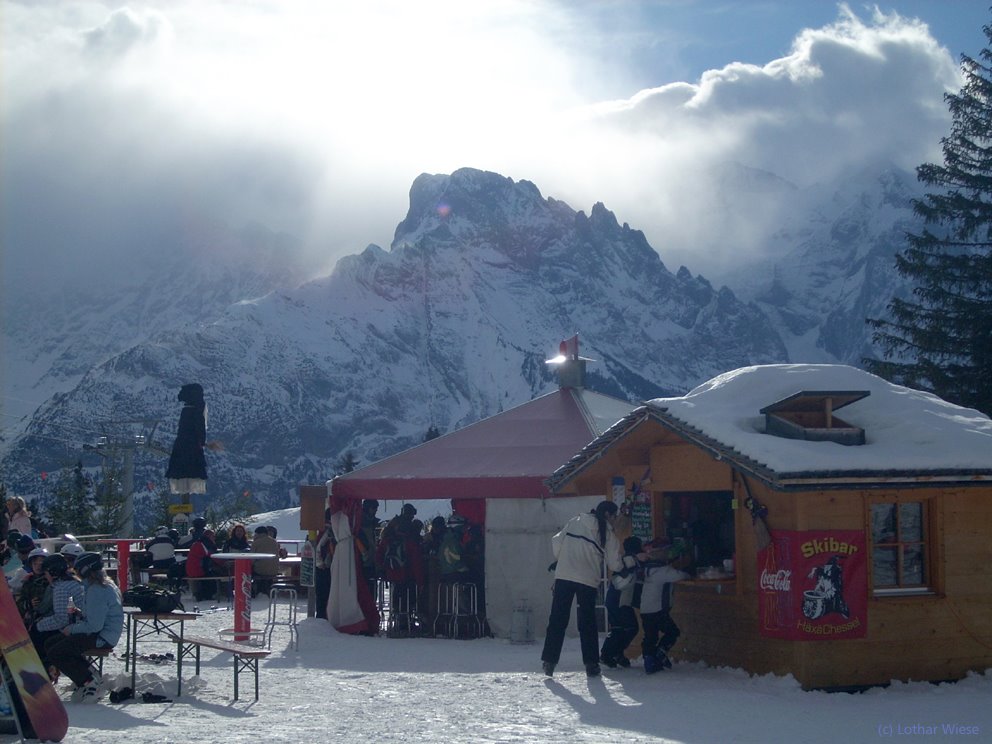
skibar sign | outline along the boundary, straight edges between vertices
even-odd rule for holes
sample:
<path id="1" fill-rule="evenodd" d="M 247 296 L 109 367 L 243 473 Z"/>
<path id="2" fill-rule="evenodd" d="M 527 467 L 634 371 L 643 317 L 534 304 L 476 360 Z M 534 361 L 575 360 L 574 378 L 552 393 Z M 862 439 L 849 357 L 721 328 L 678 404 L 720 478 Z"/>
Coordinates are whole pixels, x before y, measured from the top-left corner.
<path id="1" fill-rule="evenodd" d="M 865 637 L 867 628 L 867 552 L 864 531 L 776 531 L 770 544 L 758 552 L 759 609 L 760 631 L 763 636 L 791 640 L 833 640 Z"/>

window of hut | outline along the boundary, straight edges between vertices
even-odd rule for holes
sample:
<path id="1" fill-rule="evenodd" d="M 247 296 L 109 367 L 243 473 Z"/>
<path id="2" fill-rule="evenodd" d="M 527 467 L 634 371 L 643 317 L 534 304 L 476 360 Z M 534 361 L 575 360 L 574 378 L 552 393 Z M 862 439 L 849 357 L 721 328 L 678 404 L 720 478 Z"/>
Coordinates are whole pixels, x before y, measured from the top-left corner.
<path id="1" fill-rule="evenodd" d="M 934 552 L 931 542 L 930 516 L 929 500 L 917 500 L 899 499 L 870 503 L 872 574 L 873 588 L 876 594 L 900 594 L 930 591 L 931 578 L 930 563 Z"/>

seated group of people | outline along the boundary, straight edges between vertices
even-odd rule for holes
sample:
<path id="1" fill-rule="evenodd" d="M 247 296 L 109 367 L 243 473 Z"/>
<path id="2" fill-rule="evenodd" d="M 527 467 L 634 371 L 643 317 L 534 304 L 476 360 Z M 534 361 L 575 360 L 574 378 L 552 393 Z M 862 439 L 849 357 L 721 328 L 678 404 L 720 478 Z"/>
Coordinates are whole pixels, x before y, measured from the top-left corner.
<path id="1" fill-rule="evenodd" d="M 77 685 L 73 698 L 86 702 L 97 702 L 100 680 L 90 666 L 84 652 L 94 648 L 114 648 L 123 632 L 124 616 L 120 593 L 116 585 L 107 577 L 100 553 L 85 551 L 79 543 L 69 542 L 56 554 L 35 545 L 32 537 L 15 533 L 8 535 L 8 546 L 19 555 L 21 565 L 8 575 L 11 563 L 5 565 L 4 577 L 12 591 L 23 622 L 51 680 L 56 681 L 63 672 Z"/>
<path id="2" fill-rule="evenodd" d="M 206 520 L 200 517 L 194 519 L 190 533 L 181 539 L 175 530 L 159 527 L 153 539 L 146 544 L 143 558 L 138 560 L 142 566 L 167 572 L 175 587 L 185 579 L 226 578 L 232 566 L 213 559 L 213 555 L 218 552 L 232 553 L 243 552 L 270 553 L 279 557 L 252 562 L 256 592 L 266 592 L 272 580 L 279 572 L 279 558 L 286 556 L 286 551 L 280 547 L 276 539 L 276 528 L 269 526 L 257 526 L 250 542 L 245 526 L 241 524 L 235 524 L 226 540 L 219 546 L 216 533 L 207 527 Z M 188 582 L 195 601 L 204 601 L 215 597 L 218 589 L 217 582 L 203 581 Z M 176 548 L 187 548 L 188 552 L 184 560 L 176 556 Z"/>

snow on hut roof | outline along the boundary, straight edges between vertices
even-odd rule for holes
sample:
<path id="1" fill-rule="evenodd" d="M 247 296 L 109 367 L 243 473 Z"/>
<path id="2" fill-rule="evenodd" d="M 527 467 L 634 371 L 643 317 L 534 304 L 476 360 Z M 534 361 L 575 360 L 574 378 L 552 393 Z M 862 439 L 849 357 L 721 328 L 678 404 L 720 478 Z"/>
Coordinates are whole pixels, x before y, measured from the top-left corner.
<path id="1" fill-rule="evenodd" d="M 555 491 L 645 418 L 653 418 L 714 453 L 780 484 L 790 479 L 841 478 L 901 479 L 946 476 L 953 481 L 992 479 L 992 420 L 984 414 L 946 402 L 935 395 L 895 385 L 862 370 L 843 365 L 792 364 L 745 367 L 719 375 L 681 397 L 654 399 L 632 412 L 555 473 L 549 481 Z M 790 439 L 766 433 L 762 410 L 799 392 L 860 390 L 869 394 L 844 406 L 844 421 L 865 431 L 865 445 L 852 446 L 829 441 Z"/>

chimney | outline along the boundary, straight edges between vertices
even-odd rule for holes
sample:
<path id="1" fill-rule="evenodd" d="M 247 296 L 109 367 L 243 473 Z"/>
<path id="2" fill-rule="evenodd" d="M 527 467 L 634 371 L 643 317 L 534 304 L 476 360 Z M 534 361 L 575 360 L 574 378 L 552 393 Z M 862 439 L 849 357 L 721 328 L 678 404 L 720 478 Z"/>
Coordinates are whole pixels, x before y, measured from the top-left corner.
<path id="1" fill-rule="evenodd" d="M 579 346 L 578 333 L 571 338 L 561 341 L 559 348 L 559 355 L 546 361 L 547 365 L 555 365 L 559 380 L 559 388 L 564 389 L 582 389 L 585 385 L 585 378 L 586 362 L 592 360 L 579 356 Z"/>

